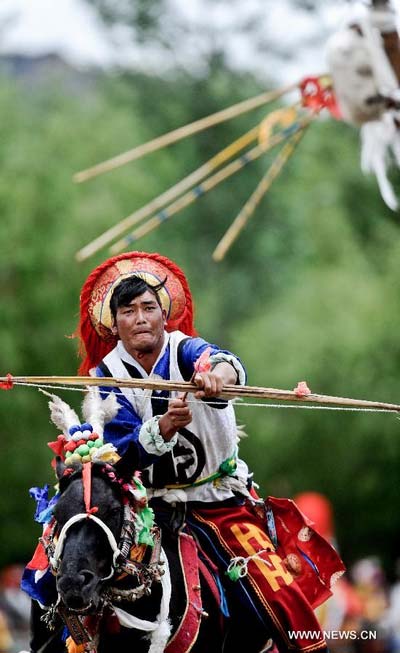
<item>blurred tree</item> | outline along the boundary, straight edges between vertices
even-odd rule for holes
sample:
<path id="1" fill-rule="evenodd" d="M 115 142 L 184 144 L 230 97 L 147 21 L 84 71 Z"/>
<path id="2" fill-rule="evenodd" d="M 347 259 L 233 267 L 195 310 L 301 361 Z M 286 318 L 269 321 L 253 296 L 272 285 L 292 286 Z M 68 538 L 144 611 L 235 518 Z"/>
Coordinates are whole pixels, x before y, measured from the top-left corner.
<path id="1" fill-rule="evenodd" d="M 107 25 L 130 26 L 134 28 L 136 37 L 142 41 L 153 36 L 160 31 L 162 23 L 162 15 L 166 7 L 167 0 L 126 0 L 121 0 L 117 3 L 112 0 L 87 0 L 88 4 L 95 6 L 98 10 L 100 15 Z"/>
<path id="2" fill-rule="evenodd" d="M 139 47 L 138 65 L 145 70 L 170 67 L 180 67 L 202 75 L 207 68 L 210 60 L 216 53 L 223 54 L 230 65 L 255 72 L 264 80 L 279 79 L 282 61 L 296 60 L 299 50 L 311 48 L 315 52 L 319 47 L 323 53 L 324 43 L 332 28 L 331 9 L 347 8 L 347 0 L 282 0 L 278 3 L 274 0 L 253 0 L 247 3 L 236 0 L 193 0 L 189 3 L 183 3 L 176 0 L 125 0 L 119 3 L 112 0 L 85 0 L 96 9 L 109 30 L 110 37 L 116 44 L 119 40 L 127 46 L 133 44 Z"/>

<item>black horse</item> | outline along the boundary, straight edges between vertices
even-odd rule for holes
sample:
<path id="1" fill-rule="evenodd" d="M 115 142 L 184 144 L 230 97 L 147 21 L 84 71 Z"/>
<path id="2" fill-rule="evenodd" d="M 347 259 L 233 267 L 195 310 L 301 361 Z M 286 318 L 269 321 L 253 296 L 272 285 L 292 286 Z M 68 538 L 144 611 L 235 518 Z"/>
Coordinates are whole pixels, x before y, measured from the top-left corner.
<path id="1" fill-rule="evenodd" d="M 31 651 L 35 653 L 63 653 L 68 649 L 65 640 L 65 625 L 75 643 L 86 650 L 100 653 L 123 652 L 148 653 L 162 653 L 166 649 L 166 642 L 177 630 L 192 598 L 186 596 L 186 585 L 178 559 L 177 546 L 179 535 L 174 528 L 163 527 L 162 544 L 156 526 L 152 531 L 154 546 L 134 545 L 137 538 L 137 521 L 129 487 L 119 475 L 117 467 L 98 462 L 68 467 L 58 458 L 56 469 L 60 485 L 60 497 L 54 509 L 54 518 L 50 533 L 43 541 L 55 579 L 53 605 L 44 611 L 33 601 Z M 197 617 L 198 623 L 193 637 L 197 638 L 192 649 L 193 653 L 202 653 L 208 650 L 218 653 L 223 650 L 223 630 L 220 610 L 208 585 L 201 582 L 201 587 L 195 587 Z M 131 560 L 133 550 L 143 556 L 141 560 Z M 84 479 L 89 471 L 90 497 L 88 504 L 88 483 Z"/>

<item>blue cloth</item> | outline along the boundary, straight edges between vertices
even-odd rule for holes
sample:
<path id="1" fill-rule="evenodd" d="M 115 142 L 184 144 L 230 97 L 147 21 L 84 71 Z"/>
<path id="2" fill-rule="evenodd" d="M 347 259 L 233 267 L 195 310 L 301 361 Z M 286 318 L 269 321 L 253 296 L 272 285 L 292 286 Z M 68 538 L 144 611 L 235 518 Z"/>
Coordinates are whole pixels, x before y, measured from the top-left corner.
<path id="1" fill-rule="evenodd" d="M 34 520 L 41 524 L 47 523 L 52 519 L 53 509 L 57 502 L 59 497 L 59 492 L 49 500 L 48 496 L 49 486 L 47 483 L 43 488 L 35 487 L 30 488 L 29 493 L 32 498 L 36 501 L 37 505 L 34 517 Z"/>
<path id="2" fill-rule="evenodd" d="M 21 582 L 21 589 L 27 593 L 30 597 L 45 606 L 49 606 L 57 601 L 57 593 L 55 577 L 49 569 L 37 582 L 35 579 L 36 571 L 31 569 L 25 568 Z"/>

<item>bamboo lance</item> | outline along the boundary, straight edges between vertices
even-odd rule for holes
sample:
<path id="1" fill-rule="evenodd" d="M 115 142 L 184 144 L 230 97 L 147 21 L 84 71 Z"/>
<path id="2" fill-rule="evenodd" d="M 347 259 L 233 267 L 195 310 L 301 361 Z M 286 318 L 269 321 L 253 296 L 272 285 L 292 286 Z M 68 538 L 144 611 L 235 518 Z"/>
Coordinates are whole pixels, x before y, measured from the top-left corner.
<path id="1" fill-rule="evenodd" d="M 127 388 L 136 388 L 152 390 L 163 390 L 194 393 L 199 389 L 194 383 L 186 382 L 167 381 L 158 379 L 126 379 L 105 377 L 69 376 L 7 376 L 0 378 L 0 384 L 7 384 L 11 382 L 16 385 L 45 386 L 71 386 L 86 387 L 93 386 Z M 294 391 L 254 386 L 225 385 L 222 390 L 221 395 L 227 398 L 246 397 L 256 399 L 269 399 L 294 402 L 369 409 L 380 411 L 400 412 L 400 405 L 389 403 L 332 396 L 312 393 L 305 395 L 300 395 Z"/>
<path id="2" fill-rule="evenodd" d="M 162 212 L 158 213 L 145 222 L 128 235 L 117 241 L 110 249 L 111 254 L 115 255 L 121 251 L 163 224 L 164 222 L 172 217 L 197 200 L 201 196 L 240 170 L 249 163 L 255 160 L 265 153 L 265 149 L 263 145 L 257 145 L 240 157 L 235 159 L 220 170 L 207 178 L 200 184 L 193 189 L 182 195 L 171 204 L 165 208 Z"/>
<path id="3" fill-rule="evenodd" d="M 287 161 L 293 153 L 296 147 L 303 135 L 306 127 L 303 127 L 303 129 L 296 133 L 283 147 L 267 171 L 250 197 L 224 235 L 219 242 L 212 256 L 215 261 L 219 262 L 224 258 L 226 254 L 248 222 L 261 200 L 267 192 L 275 179 L 279 174 Z"/>
<path id="4" fill-rule="evenodd" d="M 76 259 L 81 262 L 87 259 L 113 240 L 145 218 L 151 215 L 199 182 L 216 168 L 230 158 L 257 138 L 260 126 L 256 126 L 223 149 L 194 171 L 182 179 L 176 184 L 141 208 L 134 212 L 106 231 L 76 253 Z"/>
<path id="5" fill-rule="evenodd" d="M 73 178 L 75 182 L 80 183 L 98 175 L 107 172 L 124 165 L 149 153 L 155 151 L 189 136 L 209 128 L 215 125 L 236 117 L 277 99 L 298 87 L 298 83 L 296 82 L 276 90 L 264 93 L 231 106 L 208 116 L 183 126 L 145 143 L 85 170 L 76 173 Z"/>
<path id="6" fill-rule="evenodd" d="M 243 168 L 247 164 L 252 162 L 267 152 L 271 148 L 285 140 L 298 131 L 303 129 L 313 119 L 314 115 L 308 115 L 303 117 L 289 129 L 289 128 L 275 134 L 265 143 L 259 144 L 249 150 L 244 154 L 235 159 L 186 193 L 145 222 L 128 235 L 119 240 L 110 248 L 110 252 L 114 255 L 118 253 L 155 229 L 195 201 L 200 197 Z"/>

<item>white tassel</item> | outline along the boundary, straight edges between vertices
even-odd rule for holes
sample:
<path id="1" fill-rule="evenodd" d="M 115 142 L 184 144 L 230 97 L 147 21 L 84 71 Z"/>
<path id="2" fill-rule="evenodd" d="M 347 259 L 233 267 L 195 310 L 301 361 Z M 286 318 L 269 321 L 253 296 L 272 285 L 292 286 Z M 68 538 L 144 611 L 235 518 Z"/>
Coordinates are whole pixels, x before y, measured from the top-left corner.
<path id="1" fill-rule="evenodd" d="M 246 431 L 245 430 L 246 425 L 238 425 L 236 426 L 237 430 L 236 433 L 237 441 L 239 441 L 243 438 L 249 437 Z"/>
<path id="2" fill-rule="evenodd" d="M 160 612 L 157 618 L 159 625 L 157 629 L 151 634 L 151 645 L 148 653 L 163 653 L 166 647 L 171 631 L 171 627 L 169 619 L 169 615 L 172 587 L 168 559 L 163 548 L 160 555 L 160 560 L 164 565 L 164 573 L 161 578 L 161 582 L 163 591 L 160 609 Z"/>
<path id="3" fill-rule="evenodd" d="M 62 430 L 67 439 L 70 439 L 69 428 L 80 424 L 80 421 L 75 411 L 59 397 L 40 389 L 42 393 L 50 397 L 52 401 L 49 401 L 50 415 L 51 420 L 58 428 Z"/>
<path id="4" fill-rule="evenodd" d="M 88 388 L 88 392 L 84 400 L 82 410 L 85 420 L 92 425 L 95 432 L 102 436 L 105 424 L 113 419 L 119 410 L 119 406 L 116 395 L 114 392 L 109 393 L 104 401 L 101 397 L 99 389 L 91 387 L 92 388 Z"/>
<path id="5" fill-rule="evenodd" d="M 389 208 L 395 211 L 398 209 L 398 203 L 391 184 L 387 176 L 388 160 L 391 149 L 392 150 L 398 163 L 400 148 L 399 137 L 394 123 L 390 116 L 386 116 L 383 120 L 370 122 L 362 126 L 361 131 L 362 150 L 361 153 L 361 165 L 363 173 L 375 173 L 382 197 Z"/>
<path id="6" fill-rule="evenodd" d="M 169 610 L 172 590 L 170 573 L 167 556 L 162 548 L 160 556 L 160 560 L 164 565 L 164 573 L 161 577 L 162 592 L 162 596 L 159 614 L 155 622 L 151 622 L 139 618 L 129 613 L 114 604 L 113 609 L 121 625 L 127 628 L 135 628 L 149 633 L 150 645 L 148 653 L 164 653 L 171 631 L 171 625 L 169 619 Z"/>
<path id="7" fill-rule="evenodd" d="M 170 624 L 168 620 L 163 621 L 157 629 L 151 636 L 151 645 L 149 649 L 148 653 L 164 653 L 168 640 L 170 636 L 171 630 Z"/>

